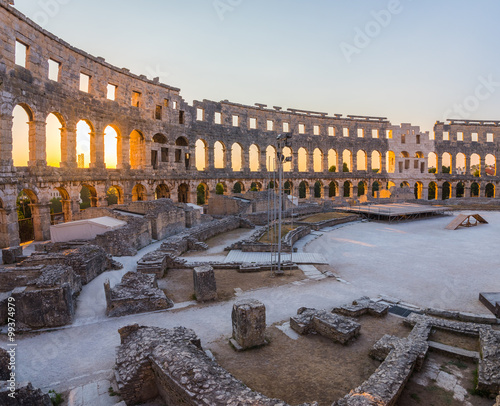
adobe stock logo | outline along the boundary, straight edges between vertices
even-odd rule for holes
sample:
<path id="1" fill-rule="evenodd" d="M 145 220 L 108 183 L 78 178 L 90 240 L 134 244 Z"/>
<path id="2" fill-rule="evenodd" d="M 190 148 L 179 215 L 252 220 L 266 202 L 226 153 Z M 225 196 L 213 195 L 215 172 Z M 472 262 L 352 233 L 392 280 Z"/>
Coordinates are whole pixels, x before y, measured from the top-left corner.
<path id="1" fill-rule="evenodd" d="M 394 16 L 402 13 L 404 8 L 400 0 L 389 0 L 386 9 L 371 12 L 372 19 L 366 23 L 362 30 L 359 26 L 354 28 L 355 34 L 352 43 L 342 42 L 340 45 L 341 50 L 347 62 L 351 63 L 354 55 L 358 55 L 372 43 L 372 41 L 382 33 L 383 29 L 388 27 L 392 21 Z"/>
<path id="2" fill-rule="evenodd" d="M 50 19 L 56 17 L 60 11 L 62 6 L 69 4 L 73 0 L 39 0 L 37 4 L 41 8 L 33 16 L 33 21 L 42 27 L 44 27 L 49 23 Z"/>
<path id="3" fill-rule="evenodd" d="M 214 8 L 221 22 L 225 20 L 225 15 L 229 12 L 233 12 L 236 8 L 237 7 L 242 4 L 243 0 L 214 0 L 213 5 Z"/>
<path id="4" fill-rule="evenodd" d="M 492 97 L 500 86 L 500 82 L 496 81 L 496 80 L 491 73 L 487 77 L 483 76 L 478 76 L 478 83 L 473 92 L 467 96 L 460 102 L 456 103 L 451 107 L 445 111 L 442 117 L 442 121 L 445 122 L 451 117 L 459 119 L 468 119 L 474 112 L 478 111 L 481 105 L 481 102 L 484 102 Z"/>

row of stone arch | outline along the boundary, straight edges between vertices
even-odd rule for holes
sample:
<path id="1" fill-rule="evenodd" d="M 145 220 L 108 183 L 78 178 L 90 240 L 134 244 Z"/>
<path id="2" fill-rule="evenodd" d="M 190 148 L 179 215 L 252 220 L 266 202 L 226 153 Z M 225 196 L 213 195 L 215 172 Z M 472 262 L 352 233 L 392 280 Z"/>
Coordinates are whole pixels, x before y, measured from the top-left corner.
<path id="1" fill-rule="evenodd" d="M 461 175 L 466 175 L 470 174 L 477 177 L 486 176 L 496 176 L 497 172 L 497 157 L 493 154 L 486 154 L 482 157 L 479 153 L 474 153 L 469 156 L 461 152 L 454 156 L 447 151 L 439 156 L 433 152 L 429 152 L 429 168 L 436 168 L 436 173 L 445 173 Z"/>
<path id="2" fill-rule="evenodd" d="M 325 153 L 321 148 L 315 148 L 311 154 L 305 147 L 298 148 L 295 152 L 289 147 L 285 147 L 282 152 L 284 157 L 293 157 L 292 161 L 283 163 L 283 171 L 288 172 L 322 172 L 326 171 L 335 172 L 369 171 L 378 172 L 384 170 L 389 173 L 395 172 L 395 153 L 391 151 L 382 152 L 375 150 L 369 153 L 363 150 L 353 151 L 349 149 L 344 149 L 341 154 L 335 149 L 331 148 Z M 234 142 L 229 149 L 223 141 L 216 141 L 213 145 L 209 145 L 204 139 L 198 139 L 195 144 L 196 162 L 196 170 L 201 171 L 207 171 L 213 169 L 231 169 L 236 172 L 247 169 L 252 172 L 267 171 L 274 171 L 276 166 L 277 149 L 270 144 L 265 150 L 256 144 L 252 144 L 246 151 L 239 142 Z"/>
<path id="3" fill-rule="evenodd" d="M 170 163 L 183 162 L 184 155 L 189 152 L 189 142 L 186 136 L 180 136 L 170 140 L 163 133 L 157 133 L 152 137 L 147 137 L 143 131 L 135 129 L 128 133 L 124 133 L 118 124 L 112 123 L 106 124 L 101 128 L 88 119 L 82 119 L 75 123 L 68 123 L 61 114 L 55 111 L 48 114 L 44 121 L 35 121 L 33 109 L 28 104 L 20 104 L 13 109 L 12 142 L 12 158 L 14 166 L 19 167 L 35 165 L 46 165 L 54 167 L 76 167 L 85 168 L 94 167 L 144 169 L 152 165 L 151 151 L 163 147 L 171 146 L 171 152 Z"/>

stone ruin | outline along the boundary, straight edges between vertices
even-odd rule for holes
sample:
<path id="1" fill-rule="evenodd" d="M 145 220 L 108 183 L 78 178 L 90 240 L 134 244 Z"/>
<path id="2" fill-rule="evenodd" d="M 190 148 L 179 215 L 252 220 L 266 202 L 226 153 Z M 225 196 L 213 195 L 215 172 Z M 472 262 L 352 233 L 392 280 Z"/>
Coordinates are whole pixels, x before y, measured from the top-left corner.
<path id="1" fill-rule="evenodd" d="M 117 265 L 106 253 L 101 247 L 85 245 L 45 244 L 43 252 L 38 252 L 26 259 L 16 266 L 0 267 L 0 326 L 6 322 L 7 300 L 10 295 L 16 299 L 16 321 L 18 330 L 26 330 L 58 327 L 72 323 L 75 314 L 77 297 L 84 285 L 106 270 L 112 268 L 116 269 Z"/>
<path id="2" fill-rule="evenodd" d="M 335 341 L 345 344 L 357 337 L 359 334 L 361 327 L 357 322 L 350 318 L 343 316 L 327 312 L 326 310 L 319 310 L 308 308 L 300 308 L 297 312 L 298 315 L 290 318 L 290 326 L 293 330 L 302 335 L 311 334 L 317 334 Z"/>
<path id="3" fill-rule="evenodd" d="M 361 327 L 353 318 L 368 314 L 377 317 L 385 316 L 388 312 L 389 306 L 381 303 L 375 302 L 366 297 L 363 297 L 350 303 L 334 309 L 330 312 L 308 308 L 300 308 L 295 316 L 290 318 L 290 326 L 293 330 L 302 335 L 309 334 L 317 334 L 338 342 L 345 344 L 353 340 L 359 335 Z"/>
<path id="4" fill-rule="evenodd" d="M 288 406 L 285 402 L 267 398 L 250 390 L 221 367 L 203 351 L 199 340 L 193 331 L 180 327 L 170 330 L 133 325 L 119 330 L 122 344 L 118 351 L 116 367 L 118 384 L 124 400 L 129 405 L 147 401 L 160 395 L 167 404 L 206 405 L 219 405 L 242 404 Z M 500 390 L 500 331 L 494 330 L 491 325 L 451 320 L 412 313 L 402 322 L 413 329 L 406 338 L 385 335 L 375 344 L 370 352 L 371 357 L 380 361 L 380 365 L 368 379 L 344 397 L 334 402 L 332 406 L 390 406 L 395 405 L 413 371 L 422 369 L 427 352 L 435 345 L 429 338 L 432 330 L 436 328 L 477 337 L 480 343 L 478 389 L 496 395 Z M 291 318 L 290 326 L 300 333 L 312 331 L 341 342 L 346 342 L 359 334 L 359 324 L 345 316 L 320 310 L 301 308 L 298 315 Z M 246 301 L 238 302 L 233 306 L 233 341 L 240 340 L 250 348 L 264 340 L 265 324 L 265 307 L 259 302 L 251 299 Z M 333 310 L 357 317 L 367 314 L 377 317 L 387 314 L 388 305 L 362 297 L 351 304 L 342 306 Z M 454 348 L 440 350 L 456 356 Z M 344 326 L 350 327 L 343 331 Z"/>
<path id="5" fill-rule="evenodd" d="M 119 391 L 127 406 L 146 402 L 160 396 L 167 405 L 190 405 L 195 406 L 208 405 L 212 406 L 243 405 L 266 406 L 289 406 L 279 399 L 271 399 L 250 389 L 220 366 L 203 351 L 200 341 L 193 330 L 179 327 L 170 330 L 152 327 L 142 327 L 135 325 L 120 328 L 121 344 L 117 351 L 116 366 L 116 374 Z M 316 402 L 300 406 L 317 406 Z"/>
<path id="6" fill-rule="evenodd" d="M 114 288 L 110 288 L 110 283 L 108 279 L 104 284 L 104 288 L 107 306 L 105 314 L 109 317 L 118 317 L 126 315 L 163 310 L 173 307 L 174 304 L 158 286 L 155 274 L 147 274 L 132 272 L 128 272 L 122 278 L 121 283 L 117 284 Z"/>
<path id="7" fill-rule="evenodd" d="M 1 348 L 0 349 L 0 405 L 19 406 L 52 406 L 52 402 L 47 394 L 43 394 L 40 389 L 34 389 L 30 382 L 26 382 L 24 383 L 16 382 L 14 392 L 11 391 L 12 385 L 11 381 L 9 381 L 11 371 L 9 371 L 8 366 L 10 362 L 10 357 L 7 351 Z M 8 396 L 12 393 L 14 393 L 14 398 Z"/>
<path id="8" fill-rule="evenodd" d="M 266 309 L 263 303 L 254 299 L 247 299 L 234 303 L 232 311 L 232 336 L 230 342 L 234 349 L 238 351 L 242 351 L 248 349 L 268 344 L 265 338 L 266 320 Z"/>
<path id="9" fill-rule="evenodd" d="M 217 292 L 216 281 L 215 277 L 214 270 L 211 266 L 202 266 L 200 267 L 195 267 L 193 271 L 194 293 L 198 302 L 204 302 L 218 299 L 217 298 Z"/>

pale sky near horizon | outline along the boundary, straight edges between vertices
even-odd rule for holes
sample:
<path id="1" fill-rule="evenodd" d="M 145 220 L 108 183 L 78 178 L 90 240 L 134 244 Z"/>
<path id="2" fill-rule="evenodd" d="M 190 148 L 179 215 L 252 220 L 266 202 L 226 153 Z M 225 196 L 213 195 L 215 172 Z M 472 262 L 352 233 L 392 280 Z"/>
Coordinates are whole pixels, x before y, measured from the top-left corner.
<path id="1" fill-rule="evenodd" d="M 500 119 L 500 53 L 496 50 L 500 32 L 497 18 L 500 12 L 500 3 L 495 0 L 466 1 L 462 0 L 356 0 L 142 0 L 14 0 L 16 8 L 65 41 L 93 55 L 105 57 L 109 63 L 152 78 L 159 76 L 162 82 L 181 88 L 181 95 L 190 103 L 194 100 L 227 100 L 250 105 L 256 103 L 342 114 L 385 116 L 394 124 L 410 122 L 430 132 L 436 120 L 449 118 Z"/>

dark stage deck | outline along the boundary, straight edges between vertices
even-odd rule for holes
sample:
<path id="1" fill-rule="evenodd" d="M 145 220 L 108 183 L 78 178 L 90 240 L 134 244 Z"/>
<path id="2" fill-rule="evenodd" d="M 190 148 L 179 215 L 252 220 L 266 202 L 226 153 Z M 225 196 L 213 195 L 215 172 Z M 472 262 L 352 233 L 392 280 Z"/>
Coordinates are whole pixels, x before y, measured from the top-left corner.
<path id="1" fill-rule="evenodd" d="M 437 216 L 445 214 L 451 210 L 450 208 L 442 206 L 431 206 L 405 203 L 400 204 L 383 204 L 373 205 L 353 206 L 346 208 L 336 209 L 341 211 L 358 214 L 368 219 L 375 220 L 394 222 L 413 220 Z"/>

